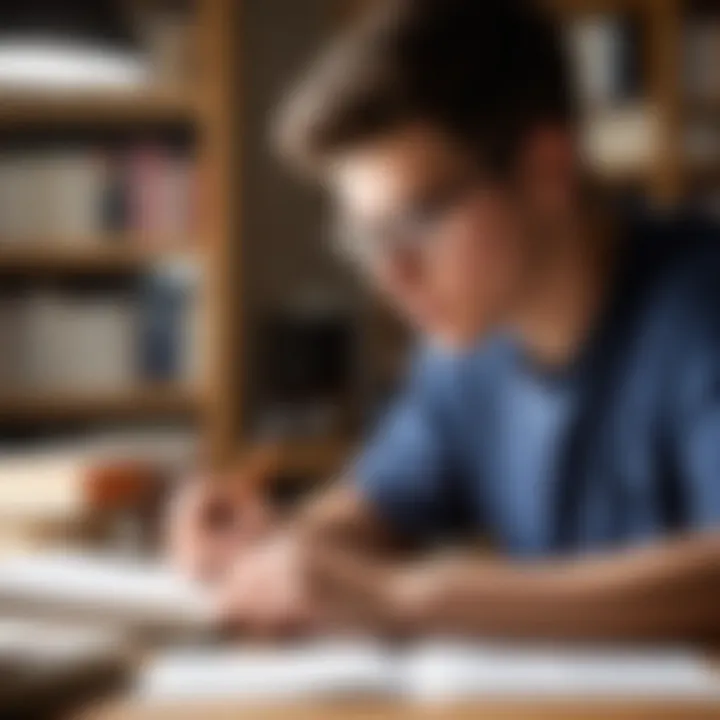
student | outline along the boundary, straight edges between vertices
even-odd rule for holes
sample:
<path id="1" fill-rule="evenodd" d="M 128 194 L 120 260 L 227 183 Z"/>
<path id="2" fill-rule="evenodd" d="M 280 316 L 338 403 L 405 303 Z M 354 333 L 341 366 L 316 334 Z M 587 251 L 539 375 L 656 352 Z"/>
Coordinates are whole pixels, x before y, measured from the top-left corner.
<path id="1" fill-rule="evenodd" d="M 602 640 L 709 639 L 720 631 L 720 246 L 712 226 L 687 219 L 613 217 L 585 177 L 576 142 L 575 116 L 568 75 L 555 28 L 538 10 L 521 1 L 416 0 L 381 3 L 374 16 L 340 40 L 294 93 L 282 116 L 279 135 L 284 152 L 329 189 L 338 207 L 340 245 L 364 276 L 419 333 L 419 346 L 403 394 L 347 475 L 291 520 L 251 541 L 205 524 L 208 503 L 219 501 L 210 485 L 192 487 L 175 504 L 172 535 L 176 554 L 199 569 L 210 559 L 219 563 L 218 589 L 230 618 L 252 630 L 287 629 L 304 622 L 391 632 Z M 490 536 L 500 553 L 488 559 L 468 550 L 448 550 Z M 446 550 L 397 554 L 399 545 Z M 262 526 L 261 508 L 248 512 Z"/>

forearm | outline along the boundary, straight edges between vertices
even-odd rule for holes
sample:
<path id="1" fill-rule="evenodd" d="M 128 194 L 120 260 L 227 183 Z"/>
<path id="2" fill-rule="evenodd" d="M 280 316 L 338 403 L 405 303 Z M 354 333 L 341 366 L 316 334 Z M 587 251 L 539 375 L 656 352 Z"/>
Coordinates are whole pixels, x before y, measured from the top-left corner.
<path id="1" fill-rule="evenodd" d="M 409 570 L 409 584 L 413 576 L 425 586 L 416 589 L 414 599 L 410 585 L 405 599 L 417 631 L 491 636 L 583 640 L 642 640 L 707 639 L 720 637 L 720 536 L 703 536 L 617 556 L 551 563 L 525 564 L 489 563 L 470 559 L 450 559 Z"/>
<path id="2" fill-rule="evenodd" d="M 298 541 L 314 547 L 332 547 L 359 554 L 370 554 L 376 557 L 391 557 L 401 546 L 401 541 L 385 526 L 366 502 L 356 491 L 351 481 L 345 481 L 319 493 L 308 501 L 290 521 L 288 530 L 298 537 Z"/>

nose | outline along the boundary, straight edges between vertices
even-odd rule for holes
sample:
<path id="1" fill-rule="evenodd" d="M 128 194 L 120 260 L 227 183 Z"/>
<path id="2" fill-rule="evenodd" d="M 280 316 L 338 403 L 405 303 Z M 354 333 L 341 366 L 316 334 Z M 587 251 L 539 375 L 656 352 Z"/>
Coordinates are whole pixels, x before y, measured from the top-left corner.
<path id="1" fill-rule="evenodd" d="M 381 262 L 381 272 L 385 282 L 394 290 L 404 294 L 416 292 L 423 285 L 426 271 L 416 253 L 407 248 L 397 247 L 388 250 Z"/>
<path id="2" fill-rule="evenodd" d="M 383 284 L 387 289 L 392 297 L 400 300 L 405 304 L 415 305 L 419 297 L 423 294 L 423 290 L 427 284 L 427 269 L 418 254 L 404 248 L 396 248 L 387 253 L 380 263 L 379 273 Z"/>

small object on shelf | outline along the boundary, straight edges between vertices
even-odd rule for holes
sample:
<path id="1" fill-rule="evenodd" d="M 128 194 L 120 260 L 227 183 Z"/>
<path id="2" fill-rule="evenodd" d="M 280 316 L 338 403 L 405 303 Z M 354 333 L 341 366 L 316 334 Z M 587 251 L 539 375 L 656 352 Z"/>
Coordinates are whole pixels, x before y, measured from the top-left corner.
<path id="1" fill-rule="evenodd" d="M 571 63 L 574 68 L 578 94 L 583 108 L 588 112 L 638 101 L 643 91 L 642 70 L 643 49 L 642 34 L 639 25 L 630 18 L 615 14 L 592 13 L 569 21 L 566 33 Z"/>
<path id="2" fill-rule="evenodd" d="M 641 176 L 650 172 L 658 157 L 661 134 L 657 111 L 650 104 L 639 104 L 634 106 L 600 112 L 589 118 L 584 129 L 583 149 L 590 164 L 603 176 Z"/>
<path id="3" fill-rule="evenodd" d="M 0 86 L 17 88 L 24 91 L 32 89 L 55 93 L 71 90 L 88 91 L 99 89 L 125 90 L 145 86 L 148 81 L 148 67 L 121 4 L 113 0 L 95 0 L 91 3 L 66 0 L 61 5 L 50 0 L 23 0 L 19 2 L 5 2 L 0 9 Z"/>

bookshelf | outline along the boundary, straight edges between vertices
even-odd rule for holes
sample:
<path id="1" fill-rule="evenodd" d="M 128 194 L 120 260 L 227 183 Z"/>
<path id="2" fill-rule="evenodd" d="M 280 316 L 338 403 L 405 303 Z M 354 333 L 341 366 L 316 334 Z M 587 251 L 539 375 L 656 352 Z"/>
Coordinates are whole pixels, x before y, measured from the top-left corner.
<path id="1" fill-rule="evenodd" d="M 720 178 L 720 159 L 710 158 L 699 162 L 686 156 L 684 145 L 688 123 L 703 117 L 712 122 L 720 118 L 720 98 L 689 98 L 684 83 L 683 71 L 687 21 L 698 8 L 698 3 L 688 0 L 545 0 L 547 4 L 565 23 L 582 16 L 631 15 L 640 22 L 646 43 L 643 72 L 645 95 L 643 99 L 650 111 L 654 110 L 659 124 L 656 155 L 647 166 L 606 176 L 611 182 L 622 184 L 630 180 L 647 192 L 658 207 L 673 207 L 685 201 L 697 186 L 717 185 Z"/>
<path id="2" fill-rule="evenodd" d="M 127 93 L 115 92 L 108 94 L 87 93 L 72 95 L 51 96 L 34 93 L 0 92 L 0 129 L 34 126 L 46 126 L 50 123 L 66 125 L 78 124 L 85 126 L 89 124 L 122 125 L 129 123 L 161 123 L 166 124 L 183 123 L 192 124 L 196 122 L 201 111 L 196 98 L 188 92 L 177 91 L 155 91 Z"/>
<path id="3" fill-rule="evenodd" d="M 82 394 L 54 393 L 35 396 L 21 395 L 0 395 L 0 420 L 6 424 L 10 422 L 91 421 L 100 419 L 123 420 L 141 420 L 147 417 L 183 416 L 192 417 L 201 409 L 202 399 L 200 395 L 187 388 L 147 386 L 125 393 L 92 393 Z"/>
<path id="4" fill-rule="evenodd" d="M 168 243 L 168 248 L 154 248 L 152 242 L 141 243 L 131 238 L 105 238 L 83 241 L 80 247 L 64 247 L 50 241 L 33 241 L 28 248 L 5 247 L 0 252 L 0 275 L 15 274 L 49 274 L 66 273 L 70 274 L 117 273 L 138 272 L 161 263 L 178 262 L 202 263 L 205 256 L 199 251 L 183 250 L 183 243 Z M 179 250 L 171 249 L 174 244 Z"/>
<path id="5" fill-rule="evenodd" d="M 231 51 L 238 3 L 228 0 L 195 0 L 190 4 L 196 75 L 187 87 L 154 88 L 139 92 L 27 93 L 12 91 L 0 92 L 0 133 L 55 133 L 69 130 L 74 133 L 131 132 L 140 127 L 168 133 L 180 128 L 191 133 L 198 183 L 198 217 L 192 245 L 183 237 L 152 243 L 152 238 L 131 236 L 76 238 L 70 244 L 35 238 L 30 242 L 6 242 L 0 245 L 0 278 L 10 276 L 34 282 L 46 277 L 132 275 L 176 261 L 191 262 L 199 268 L 204 322 L 203 337 L 207 343 L 203 374 L 196 386 L 138 383 L 137 387 L 117 392 L 35 392 L 31 395 L 0 392 L 0 422 L 3 428 L 38 423 L 108 420 L 147 421 L 190 418 L 198 424 L 207 461 L 218 466 L 230 461 L 237 443 L 238 369 L 231 297 L 237 262 L 237 233 L 233 218 L 237 203 L 233 174 L 236 132 L 235 53 Z"/>
<path id="6" fill-rule="evenodd" d="M 583 17 L 630 16 L 639 21 L 646 40 L 643 61 L 644 100 L 650 110 L 656 112 L 659 121 L 657 151 L 651 162 L 640 166 L 617 168 L 599 167 L 598 176 L 609 185 L 621 187 L 634 186 L 643 189 L 660 206 L 673 206 L 685 200 L 693 186 L 707 182 L 720 184 L 720 158 L 700 163 L 686 159 L 683 150 L 683 136 L 688 121 L 704 117 L 717 125 L 720 120 L 720 96 L 708 99 L 688 97 L 685 91 L 683 73 L 686 22 L 700 9 L 709 7 L 720 13 L 720 4 L 714 1 L 690 0 L 538 0 L 565 24 Z M 339 24 L 344 22 L 376 0 L 343 0 L 338 16 Z"/>
<path id="7" fill-rule="evenodd" d="M 199 176 L 201 218 L 198 224 L 196 249 L 189 249 L 184 236 L 158 244 L 130 236 L 88 238 L 67 248 L 40 239 L 25 246 L 0 244 L 0 277 L 18 277 L 131 275 L 174 260 L 190 261 L 200 266 L 208 353 L 205 374 L 198 388 L 143 386 L 119 395 L 97 394 L 91 397 L 54 394 L 29 398 L 0 396 L 0 419 L 5 426 L 29 421 L 124 418 L 142 421 L 162 417 L 194 417 L 199 425 L 209 461 L 220 466 L 232 461 L 249 442 L 243 435 L 242 406 L 245 370 L 241 342 L 243 308 L 237 290 L 241 274 L 239 184 L 242 95 L 236 39 L 242 4 L 231 0 L 194 0 L 194 41 L 198 63 L 195 85 L 126 93 L 44 95 L 0 92 L 0 133 L 17 131 L 130 131 L 134 128 L 183 129 L 192 133 Z M 645 100 L 656 110 L 659 124 L 658 152 L 648 164 L 603 169 L 601 175 L 611 186 L 641 188 L 658 206 L 671 206 L 683 201 L 696 186 L 720 185 L 720 161 L 696 162 L 683 157 L 684 125 L 697 116 L 720 120 L 720 99 L 688 101 L 684 96 L 681 73 L 685 19 L 695 4 L 689 0 L 544 0 L 564 21 L 593 14 L 630 13 L 640 20 L 647 39 L 643 69 Z M 292 471 L 322 472 L 337 466 L 349 447 L 345 441 L 331 439 L 281 446 L 282 464 Z M 354 7 L 369 0 L 347 0 Z"/>

